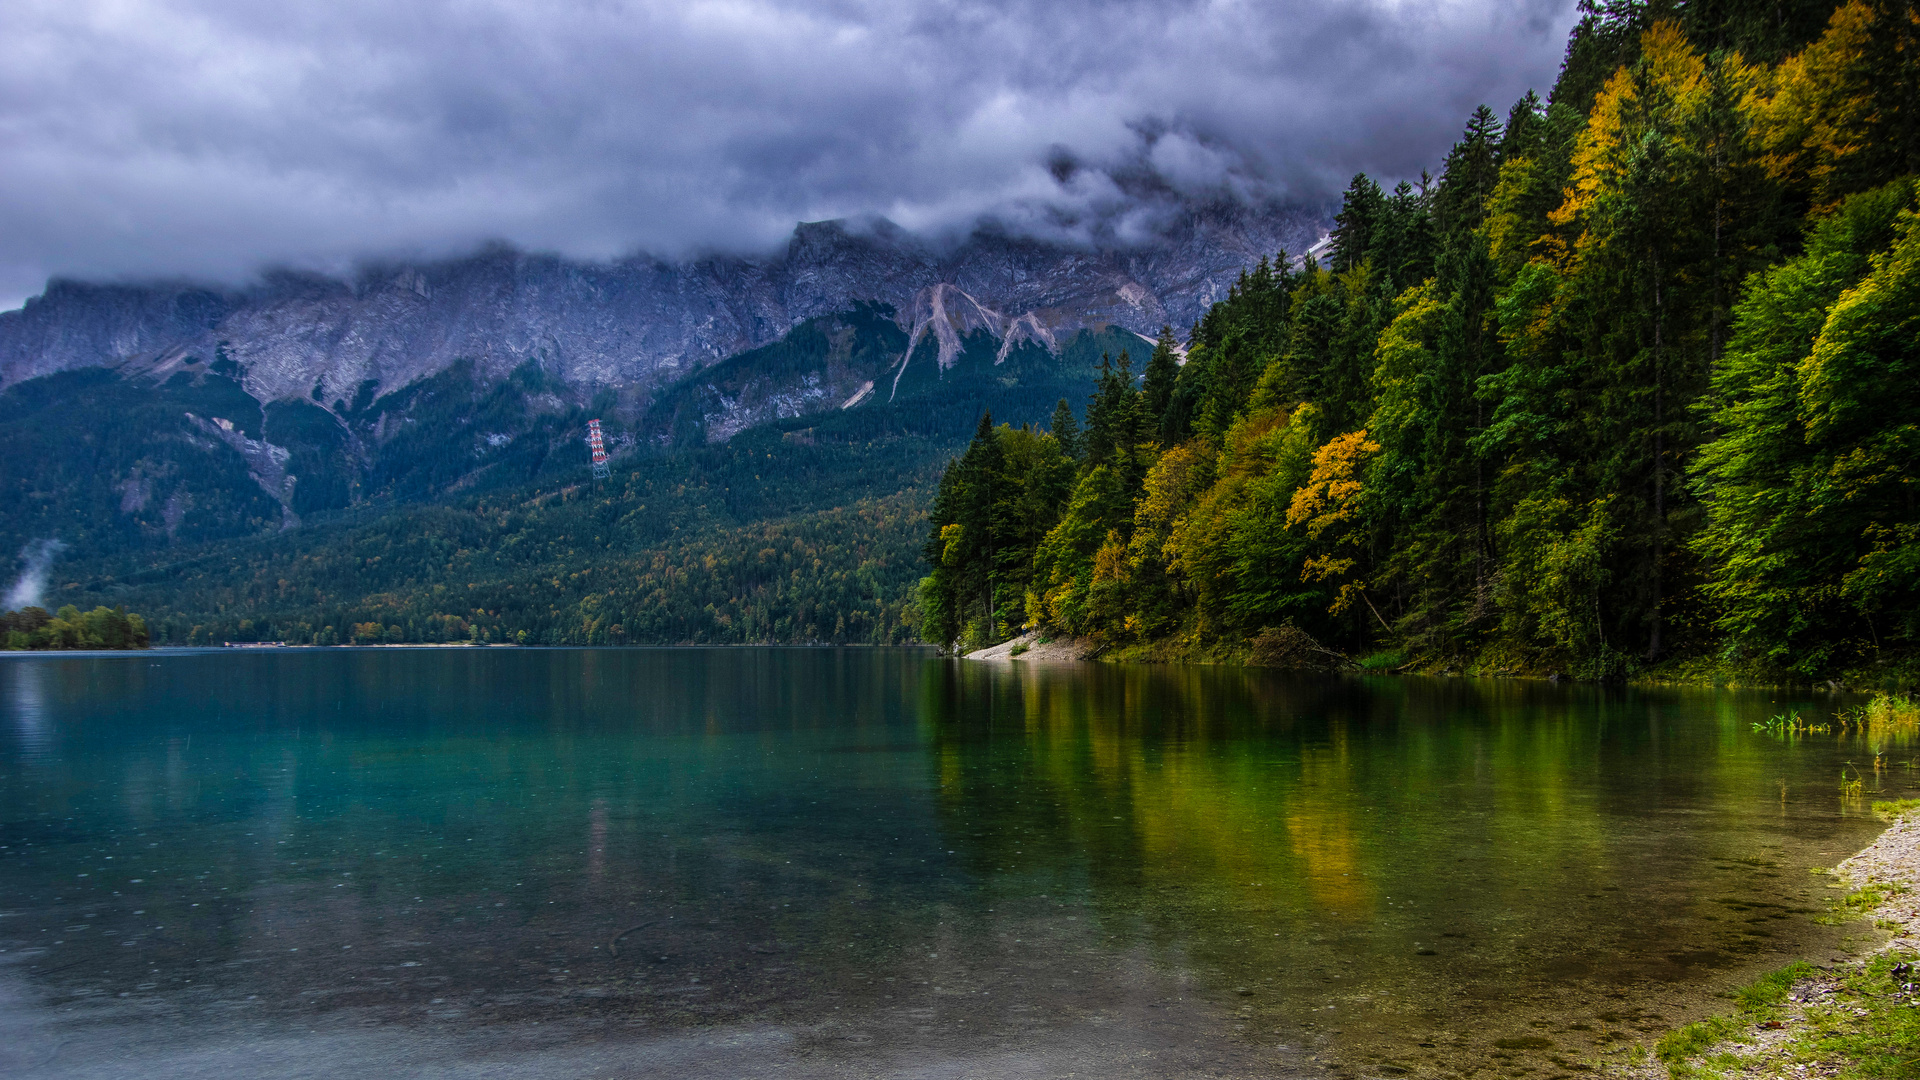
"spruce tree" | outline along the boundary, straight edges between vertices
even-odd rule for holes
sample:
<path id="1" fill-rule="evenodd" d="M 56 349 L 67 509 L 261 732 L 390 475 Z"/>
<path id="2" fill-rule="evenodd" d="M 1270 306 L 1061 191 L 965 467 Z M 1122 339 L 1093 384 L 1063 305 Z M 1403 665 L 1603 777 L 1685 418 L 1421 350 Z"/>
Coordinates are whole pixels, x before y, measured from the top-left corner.
<path id="1" fill-rule="evenodd" d="M 1078 465 L 1082 455 L 1082 441 L 1079 427 L 1070 404 L 1064 396 L 1058 402 L 1049 422 L 1049 430 L 1066 458 Z"/>
<path id="2" fill-rule="evenodd" d="M 1510 108 L 1498 146 L 1497 163 L 1504 165 L 1511 161 L 1536 157 L 1544 147 L 1547 134 L 1545 107 L 1535 92 L 1531 89 Z"/>
<path id="3" fill-rule="evenodd" d="M 1550 107 L 1530 92 L 1502 119 L 1477 108 L 1440 173 L 1386 193 L 1359 175 L 1345 194 L 1327 273 L 1262 261 L 1197 321 L 1180 365 L 1165 331 L 1138 391 L 1126 366 L 1104 358 L 1080 448 L 1087 462 L 1058 520 L 1040 535 L 1042 495 L 1001 516 L 1029 527 L 981 534 L 1003 542 L 1000 574 L 1012 578 L 1017 552 L 1036 552 L 1021 588 L 1040 616 L 1076 634 L 1234 644 L 1284 614 L 1341 649 L 1377 648 L 1380 631 L 1429 662 L 1488 663 L 1617 678 L 1673 652 L 1742 656 L 1816 678 L 1874 659 L 1910 663 L 1920 639 L 1920 449 L 1913 342 L 1920 326 L 1920 233 L 1911 186 L 1878 187 L 1920 171 L 1920 76 L 1910 2 L 1865 0 L 1838 8 L 1824 33 L 1812 27 L 1817 1 L 1786 0 L 1767 15 L 1728 1 L 1586 0 Z M 1074 442 L 1073 410 L 1062 405 L 1057 440 L 1005 438 L 1004 491 L 1038 490 L 1020 477 L 1066 473 L 1056 448 Z M 1296 514 L 1312 495 L 1341 509 L 1334 544 L 1306 545 Z M 1378 619 L 1346 618 L 1330 590 L 1361 565 Z M 936 499 L 938 518 L 972 489 L 957 461 Z M 956 527 L 928 549 L 951 558 L 966 530 Z"/>
<path id="4" fill-rule="evenodd" d="M 1500 146 L 1502 141 L 1502 125 L 1491 109 L 1482 104 L 1472 113 L 1460 139 L 1449 153 L 1434 200 L 1435 225 L 1444 243 L 1456 243 L 1466 233 L 1478 227 L 1484 218 L 1487 200 L 1498 180 Z"/>
<path id="5" fill-rule="evenodd" d="M 1351 270 L 1366 260 L 1376 227 L 1384 208 L 1384 197 L 1379 187 L 1363 173 L 1355 175 L 1343 197 L 1342 207 L 1335 219 L 1335 226 L 1331 233 L 1330 268 L 1337 273 Z"/>
<path id="6" fill-rule="evenodd" d="M 1114 364 L 1110 355 L 1103 353 L 1100 372 L 1087 412 L 1086 463 L 1089 468 L 1110 463 L 1126 434 L 1129 399 L 1135 392 L 1133 388 L 1129 354 L 1123 349 L 1118 366 Z"/>
<path id="7" fill-rule="evenodd" d="M 1435 251 L 1435 240 L 1429 196 L 1403 180 L 1386 199 L 1369 244 L 1370 257 L 1382 277 L 1382 286 L 1395 295 L 1431 276 Z"/>
<path id="8" fill-rule="evenodd" d="M 1142 401 L 1148 437 L 1170 445 L 1173 441 L 1169 435 L 1167 422 L 1179 373 L 1179 366 L 1175 352 L 1176 342 L 1170 326 L 1163 325 L 1153 353 L 1142 379 Z"/>

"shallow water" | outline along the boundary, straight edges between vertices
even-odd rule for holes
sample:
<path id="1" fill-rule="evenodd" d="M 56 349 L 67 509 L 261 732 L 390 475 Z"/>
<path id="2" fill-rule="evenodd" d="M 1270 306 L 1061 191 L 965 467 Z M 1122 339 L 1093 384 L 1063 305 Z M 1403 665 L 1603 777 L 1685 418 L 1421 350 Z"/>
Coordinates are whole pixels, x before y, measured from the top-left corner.
<path id="1" fill-rule="evenodd" d="M 1859 738 L 1768 736 L 1751 723 L 1788 709 L 1826 717 L 1838 701 L 1750 692 L 1569 687 L 1507 681 L 1309 678 L 1235 669 L 959 663 L 914 650 L 386 650 L 0 657 L 0 1071 L 9 1076 L 864 1076 L 1554 1075 L 1684 1019 L 1716 990 L 1800 955 L 1824 960 L 1863 927 L 1827 929 L 1808 918 L 1833 896 L 1815 874 L 1869 841 L 1879 825 L 1837 788 L 1849 760 L 1887 797 L 1917 788 L 1910 745 L 1887 746 L 1884 770 Z"/>

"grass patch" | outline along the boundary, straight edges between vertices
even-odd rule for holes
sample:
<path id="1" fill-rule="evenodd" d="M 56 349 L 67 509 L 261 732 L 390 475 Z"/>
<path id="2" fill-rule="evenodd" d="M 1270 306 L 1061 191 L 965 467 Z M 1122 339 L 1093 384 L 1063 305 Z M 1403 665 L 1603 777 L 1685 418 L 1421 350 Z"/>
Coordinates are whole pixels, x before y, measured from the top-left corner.
<path id="1" fill-rule="evenodd" d="M 1663 1036 L 1656 1045 L 1654 1053 L 1659 1060 L 1668 1066 L 1669 1072 L 1676 1079 L 1700 1074 L 1688 1065 L 1689 1059 L 1698 1057 L 1742 1028 L 1741 1022 L 1732 1017 L 1718 1016 L 1701 1021 L 1690 1023 Z"/>
<path id="2" fill-rule="evenodd" d="M 1872 812 L 1883 819 L 1890 821 L 1911 810 L 1920 807 L 1920 799 L 1909 799 L 1888 800 L 1876 800 L 1871 805 Z"/>
<path id="3" fill-rule="evenodd" d="M 1376 673 L 1387 673 L 1404 666 L 1409 661 L 1406 653 L 1401 650 L 1387 650 L 1370 654 L 1359 661 L 1359 666 L 1366 671 Z"/>
<path id="4" fill-rule="evenodd" d="M 1023 642 L 1012 646 L 1009 652 L 1009 657 L 1016 657 L 1030 651 L 1030 647 L 1027 643 Z"/>
<path id="5" fill-rule="evenodd" d="M 1661 1039 L 1654 1052 L 1675 1080 L 1706 1080 L 1734 1075 L 1817 1076 L 1838 1080 L 1920 1080 L 1920 954 L 1882 953 L 1860 966 L 1825 976 L 1808 964 L 1798 963 L 1768 974 L 1735 994 L 1739 1012 L 1684 1026 Z M 1782 1021 L 1787 1025 L 1760 1060 L 1733 1051 L 1756 1026 L 1779 1027 Z M 1800 1004 L 1799 1019 L 1790 1018 L 1784 1007 L 1795 984 L 1815 978 Z"/>
<path id="6" fill-rule="evenodd" d="M 1881 954 L 1860 970 L 1842 978 L 1837 992 L 1819 1008 L 1817 1017 L 1811 1009 L 1805 1029 L 1793 1040 L 1798 1061 L 1839 1063 L 1839 1072 L 1826 1074 L 1848 1079 L 1857 1078 L 1920 1078 L 1920 1008 L 1916 1008 L 1914 955 Z"/>
<path id="7" fill-rule="evenodd" d="M 1814 974 L 1816 969 L 1808 962 L 1798 961 L 1761 977 L 1753 983 L 1736 991 L 1735 999 L 1743 1013 L 1758 1013 L 1784 1003 L 1795 983 Z"/>
<path id="8" fill-rule="evenodd" d="M 1693 1060 L 1708 1055 L 1709 1051 L 1758 1022 L 1772 1017 L 1787 1000 L 1794 984 L 1816 973 L 1813 966 L 1803 961 L 1793 963 L 1765 975 L 1733 993 L 1738 1009 L 1735 1014 L 1718 1016 L 1685 1025 L 1661 1037 L 1653 1052 L 1676 1080 L 1716 1075 L 1693 1064 Z M 1707 1064 L 1730 1064 L 1725 1055 L 1715 1055 Z"/>
<path id="9" fill-rule="evenodd" d="M 1841 896 L 1824 914 L 1815 916 L 1814 921 L 1826 925 L 1838 925 L 1861 918 L 1893 896 L 1905 891 L 1903 887 L 1884 882 L 1869 882 Z"/>

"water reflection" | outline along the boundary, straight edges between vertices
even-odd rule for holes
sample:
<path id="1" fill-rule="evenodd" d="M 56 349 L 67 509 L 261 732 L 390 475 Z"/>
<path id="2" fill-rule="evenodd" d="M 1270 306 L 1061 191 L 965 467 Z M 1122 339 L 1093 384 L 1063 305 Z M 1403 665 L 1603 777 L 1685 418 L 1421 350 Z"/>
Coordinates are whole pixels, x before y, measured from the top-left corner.
<path id="1" fill-rule="evenodd" d="M 49 744 L 45 682 L 46 670 L 42 664 L 25 662 L 9 664 L 6 673 L 10 727 L 17 745 L 20 761 L 33 761 L 46 755 Z"/>
<path id="2" fill-rule="evenodd" d="M 1554 1029 L 1557 1052 L 1586 1055 L 1672 1019 L 1621 1008 L 1706 979 L 1732 980 L 1798 951 L 1832 946 L 1803 916 L 1825 902 L 1804 869 L 1829 865 L 1872 831 L 1858 804 L 1839 799 L 1832 772 L 1860 743 L 1845 737 L 1788 745 L 1752 731 L 1754 716 L 1778 707 L 1766 694 L 1660 693 L 1508 683 L 1307 680 L 1241 671 L 1154 668 L 1082 670 L 954 665 L 930 678 L 923 694 L 939 757 L 944 824 L 967 843 L 979 873 L 1058 872 L 1084 859 L 1091 902 L 1113 926 L 1177 945 L 1217 998 L 1256 986 L 1255 1013 L 1342 1032 L 1341 1045 L 1361 1060 L 1410 1068 L 1452 1048 L 1462 1057 L 1491 1056 L 1488 1039 Z"/>
<path id="3" fill-rule="evenodd" d="M 1578 1061 L 1675 1020 L 1697 989 L 1833 943 L 1803 912 L 1824 902 L 1806 867 L 1831 865 L 1875 831 L 1861 807 L 1840 801 L 1833 777 L 1870 747 L 1853 734 L 1782 740 L 1751 728 L 1783 707 L 1831 711 L 1831 703 L 1712 691 L 1645 692 L 1504 682 L 1313 680 L 1229 669 L 959 664 L 910 650 L 377 651 L 0 662 L 10 740 L 0 772 L 0 958 L 40 1001 L 184 1031 L 270 1018 L 273 1027 L 375 1023 L 462 1039 L 560 1026 L 662 1046 L 685 1030 L 778 1033 L 755 1052 L 888 1072 L 888 1062 L 1105 1061 L 1115 1075 L 1311 1073 L 1327 1060 L 1435 1073 L 1485 1059 Z M 1899 795 L 1913 774 L 1883 766 L 1868 781 Z"/>

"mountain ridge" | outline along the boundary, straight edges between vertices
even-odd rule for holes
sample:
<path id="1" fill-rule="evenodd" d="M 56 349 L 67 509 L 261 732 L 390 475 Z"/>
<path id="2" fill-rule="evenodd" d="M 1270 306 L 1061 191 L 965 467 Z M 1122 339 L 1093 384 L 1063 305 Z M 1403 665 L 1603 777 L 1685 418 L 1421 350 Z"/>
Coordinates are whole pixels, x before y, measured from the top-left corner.
<path id="1" fill-rule="evenodd" d="M 352 515 L 557 481 L 586 464 L 580 437 L 588 418 L 600 418 L 617 468 L 727 443 L 756 428 L 778 424 L 768 450 L 785 455 L 814 438 L 810 425 L 889 433 L 892 420 L 857 418 L 867 411 L 954 412 L 955 430 L 904 436 L 911 460 L 932 462 L 990 400 L 996 416 L 1039 421 L 1093 377 L 1101 353 L 1145 355 L 1162 324 L 1189 322 L 1263 256 L 1306 246 L 1325 221 L 1306 209 L 1257 214 L 1241 210 L 1199 212 L 1155 245 L 1074 248 L 983 229 L 947 248 L 885 224 L 802 223 L 778 257 L 583 264 L 496 246 L 462 259 L 365 267 L 350 279 L 283 271 L 242 289 L 56 281 L 21 309 L 0 314 L 0 455 L 12 462 L 0 479 L 0 544 L 59 536 L 80 559 L 282 533 Z M 907 460 L 896 455 L 858 487 L 862 497 L 889 497 L 904 482 L 887 475 Z"/>
<path id="2" fill-rule="evenodd" d="M 568 386 L 642 394 L 736 354 L 771 343 L 806 319 L 848 310 L 856 303 L 889 304 L 905 320 L 943 285 L 996 312 L 999 334 L 1016 325 L 1024 336 L 1058 347 L 1052 336 L 1111 323 L 1150 336 L 1163 323 L 1188 324 L 1224 293 L 1243 268 L 1282 249 L 1303 250 L 1325 228 L 1325 212 L 1306 207 L 1199 209 L 1153 243 L 1080 249 L 980 228 L 946 252 L 883 221 L 861 229 L 842 221 L 802 223 L 774 257 L 712 256 L 673 262 L 640 255 L 609 263 L 587 263 L 495 246 L 461 258 L 367 265 L 350 278 L 276 271 L 241 289 L 183 283 L 103 284 L 57 279 L 19 309 L 0 313 L 0 388 L 60 371 L 103 366 L 166 377 L 192 358 L 225 357 L 239 365 L 247 392 L 262 401 L 303 399 L 340 413 L 369 382 L 379 396 L 471 359 L 488 378 L 499 379 L 531 359 Z M 952 342 L 942 342 L 942 367 L 951 362 Z"/>

